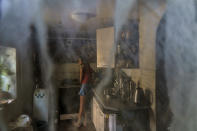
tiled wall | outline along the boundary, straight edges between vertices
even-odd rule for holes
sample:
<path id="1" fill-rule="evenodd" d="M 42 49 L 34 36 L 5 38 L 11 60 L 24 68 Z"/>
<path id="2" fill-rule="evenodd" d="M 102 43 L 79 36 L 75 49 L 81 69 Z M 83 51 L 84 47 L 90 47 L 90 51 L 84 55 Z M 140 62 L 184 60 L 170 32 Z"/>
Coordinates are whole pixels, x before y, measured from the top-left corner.
<path id="1" fill-rule="evenodd" d="M 59 81 L 63 80 L 64 79 L 79 79 L 79 64 L 75 63 L 67 63 L 63 64 L 57 64 L 55 65 L 54 78 Z M 96 64 L 94 63 L 92 63 L 90 64 L 91 68 L 96 69 Z"/>
<path id="2" fill-rule="evenodd" d="M 63 64 L 55 65 L 55 74 L 56 78 L 55 78 L 56 80 L 71 79 L 75 79 L 79 78 L 79 65 L 76 63 L 66 63 L 68 64 Z"/>
<path id="3" fill-rule="evenodd" d="M 122 69 L 127 75 L 131 77 L 132 80 L 136 83 L 139 81 L 140 77 L 141 74 L 140 69 Z"/>

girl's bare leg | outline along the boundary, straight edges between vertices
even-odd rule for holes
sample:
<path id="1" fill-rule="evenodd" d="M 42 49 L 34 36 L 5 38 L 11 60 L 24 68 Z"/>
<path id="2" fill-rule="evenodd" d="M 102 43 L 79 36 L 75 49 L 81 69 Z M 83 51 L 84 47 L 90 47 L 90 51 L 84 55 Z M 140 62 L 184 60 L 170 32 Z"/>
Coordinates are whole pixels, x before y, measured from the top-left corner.
<path id="1" fill-rule="evenodd" d="M 78 120 L 76 124 L 77 127 L 80 127 L 82 123 L 82 116 L 84 115 L 85 107 L 85 96 L 80 96 L 80 105 L 78 117 Z"/>
<path id="2" fill-rule="evenodd" d="M 80 121 L 83 115 L 84 115 L 85 107 L 84 108 L 85 104 L 85 96 L 80 96 L 80 107 L 78 117 L 78 118 Z"/>

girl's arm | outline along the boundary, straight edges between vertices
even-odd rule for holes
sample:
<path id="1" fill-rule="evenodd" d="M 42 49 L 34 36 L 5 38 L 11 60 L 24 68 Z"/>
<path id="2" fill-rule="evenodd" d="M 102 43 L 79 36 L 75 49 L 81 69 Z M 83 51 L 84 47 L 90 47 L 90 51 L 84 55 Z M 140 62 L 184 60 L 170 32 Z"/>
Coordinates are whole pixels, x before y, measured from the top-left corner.
<path id="1" fill-rule="evenodd" d="M 80 84 L 82 82 L 83 72 L 83 65 L 80 65 Z"/>

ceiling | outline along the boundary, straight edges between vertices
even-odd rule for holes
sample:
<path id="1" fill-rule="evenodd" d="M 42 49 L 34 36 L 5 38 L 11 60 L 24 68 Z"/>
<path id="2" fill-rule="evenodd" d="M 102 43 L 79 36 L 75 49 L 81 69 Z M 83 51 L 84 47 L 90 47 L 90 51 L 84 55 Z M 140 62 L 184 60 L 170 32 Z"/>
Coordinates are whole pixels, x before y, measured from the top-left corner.
<path id="1" fill-rule="evenodd" d="M 64 29 L 73 30 L 77 30 L 75 31 L 81 30 L 85 30 L 91 32 L 95 32 L 96 29 L 100 27 L 106 23 L 113 23 L 114 20 L 115 8 L 120 6 L 115 6 L 115 0 L 57 0 L 55 1 L 49 0 L 46 2 L 45 11 L 45 18 L 46 22 L 50 25 L 57 25 Z M 91 18 L 85 22 L 81 23 L 76 21 L 72 19 L 71 14 L 76 11 L 79 11 L 92 13 L 96 14 L 96 17 Z M 131 11 L 130 15 L 132 19 L 136 19 L 138 15 L 136 5 L 131 7 L 133 9 L 129 9 L 129 11 Z M 126 0 L 129 1 L 137 1 L 135 0 Z M 120 10 L 121 12 L 121 7 Z"/>

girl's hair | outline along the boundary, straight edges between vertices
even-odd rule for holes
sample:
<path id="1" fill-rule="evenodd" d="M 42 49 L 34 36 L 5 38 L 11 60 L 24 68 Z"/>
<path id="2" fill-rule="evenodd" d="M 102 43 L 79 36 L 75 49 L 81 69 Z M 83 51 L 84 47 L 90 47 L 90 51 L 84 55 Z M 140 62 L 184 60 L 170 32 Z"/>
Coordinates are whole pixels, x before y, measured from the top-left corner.
<path id="1" fill-rule="evenodd" d="M 88 73 L 91 69 L 90 65 L 88 61 L 88 60 L 83 57 L 79 57 L 79 58 L 84 66 L 84 71 L 88 71 Z"/>
<path id="2" fill-rule="evenodd" d="M 77 58 L 81 60 L 82 64 L 87 64 L 89 62 L 83 57 L 78 57 L 80 58 Z"/>

